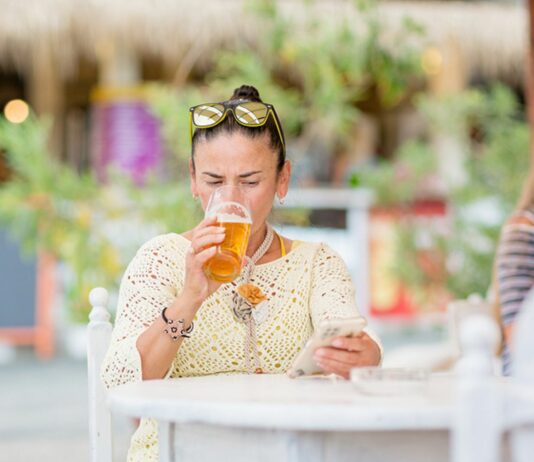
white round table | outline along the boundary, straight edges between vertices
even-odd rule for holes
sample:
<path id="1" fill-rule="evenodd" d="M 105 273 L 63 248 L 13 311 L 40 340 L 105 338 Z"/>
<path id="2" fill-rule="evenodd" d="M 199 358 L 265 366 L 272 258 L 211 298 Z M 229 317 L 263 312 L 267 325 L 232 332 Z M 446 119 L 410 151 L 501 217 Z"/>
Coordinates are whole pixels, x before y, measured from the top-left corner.
<path id="1" fill-rule="evenodd" d="M 245 461 L 264 461 L 341 462 L 358 460 L 368 462 L 406 461 L 415 462 L 449 460 L 448 435 L 451 424 L 452 414 L 450 381 L 446 379 L 431 380 L 426 389 L 417 393 L 387 396 L 371 396 L 360 393 L 350 382 L 328 378 L 302 379 L 292 380 L 283 375 L 220 375 L 214 376 L 148 381 L 126 384 L 109 392 L 109 404 L 113 412 L 135 417 L 155 418 L 159 425 L 160 461 L 198 462 L 218 460 Z"/>

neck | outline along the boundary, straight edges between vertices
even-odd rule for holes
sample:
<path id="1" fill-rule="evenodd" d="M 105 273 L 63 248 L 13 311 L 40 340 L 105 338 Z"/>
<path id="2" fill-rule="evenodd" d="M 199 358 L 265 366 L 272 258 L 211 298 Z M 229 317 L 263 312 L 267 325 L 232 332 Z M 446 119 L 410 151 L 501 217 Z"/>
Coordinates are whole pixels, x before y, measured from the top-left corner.
<path id="1" fill-rule="evenodd" d="M 262 223 L 264 224 L 250 236 L 248 246 L 246 252 L 246 256 L 252 257 L 263 242 L 266 236 L 267 227 L 266 223 Z"/>

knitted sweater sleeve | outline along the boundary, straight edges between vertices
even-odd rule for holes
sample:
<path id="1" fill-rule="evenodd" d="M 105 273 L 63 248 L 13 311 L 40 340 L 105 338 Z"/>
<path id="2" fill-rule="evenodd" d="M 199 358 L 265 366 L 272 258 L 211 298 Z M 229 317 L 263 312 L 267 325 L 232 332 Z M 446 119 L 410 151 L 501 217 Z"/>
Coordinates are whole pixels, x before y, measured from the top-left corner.
<path id="1" fill-rule="evenodd" d="M 320 244 L 314 258 L 312 273 L 312 277 L 310 297 L 310 307 L 312 322 L 315 329 L 322 320 L 337 318 L 344 318 L 358 316 L 359 312 L 356 306 L 354 285 L 353 284 L 347 267 L 340 255 L 325 244 Z"/>
<path id="2" fill-rule="evenodd" d="M 183 266 L 178 263 L 184 259 L 179 256 L 184 253 L 177 236 L 169 234 L 154 238 L 142 246 L 128 266 L 121 282 L 115 323 L 109 349 L 104 360 L 101 371 L 101 377 L 106 387 L 111 388 L 129 382 L 140 381 L 142 377 L 141 368 L 141 360 L 136 344 L 138 338 L 154 321 L 161 313 L 164 308 L 171 304 L 180 289 L 179 285 L 183 280 Z"/>
<path id="3" fill-rule="evenodd" d="M 325 244 L 320 244 L 315 257 L 313 265 L 310 299 L 310 309 L 314 330 L 324 320 L 339 318 L 355 317 L 360 315 L 356 303 L 354 286 L 348 268 L 340 255 Z M 371 328 L 367 327 L 363 330 L 375 341 L 379 348 L 382 357 L 383 351 L 382 346 L 378 337 Z"/>

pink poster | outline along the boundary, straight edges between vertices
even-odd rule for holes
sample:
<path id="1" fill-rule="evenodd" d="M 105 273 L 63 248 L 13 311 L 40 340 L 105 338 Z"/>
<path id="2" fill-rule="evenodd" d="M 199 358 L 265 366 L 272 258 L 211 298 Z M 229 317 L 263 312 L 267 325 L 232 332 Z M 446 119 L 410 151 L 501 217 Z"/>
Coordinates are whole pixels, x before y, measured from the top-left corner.
<path id="1" fill-rule="evenodd" d="M 103 182 L 106 178 L 106 172 L 110 168 L 126 174 L 138 185 L 142 185 L 149 174 L 154 173 L 161 163 L 163 155 L 159 126 L 159 122 L 149 111 L 146 103 L 140 98 L 127 98 L 121 97 L 113 98 L 109 96 L 105 98 L 99 98 L 93 103 L 92 116 L 91 139 L 92 162 L 98 177 Z"/>

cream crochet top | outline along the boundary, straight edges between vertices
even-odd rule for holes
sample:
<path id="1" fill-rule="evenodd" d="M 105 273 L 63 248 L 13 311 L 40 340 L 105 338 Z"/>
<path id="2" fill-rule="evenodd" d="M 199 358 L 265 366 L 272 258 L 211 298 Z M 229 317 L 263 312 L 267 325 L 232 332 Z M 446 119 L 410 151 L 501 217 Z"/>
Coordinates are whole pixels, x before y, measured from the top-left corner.
<path id="1" fill-rule="evenodd" d="M 268 263 L 257 265 L 251 277 L 251 282 L 259 286 L 269 298 L 269 314 L 266 320 L 257 326 L 257 344 L 262 370 L 267 373 L 284 373 L 312 333 L 315 325 L 327 318 L 344 318 L 358 315 L 353 285 L 347 268 L 340 256 L 326 245 L 296 241 L 287 255 Z M 108 388 L 129 382 L 141 380 L 141 362 L 136 346 L 137 337 L 160 315 L 163 308 L 171 304 L 184 285 L 185 254 L 191 242 L 178 234 L 166 234 L 154 238 L 141 247 L 125 272 L 121 284 L 115 325 L 110 346 L 102 367 L 102 379 Z M 247 372 L 244 350 L 247 327 L 234 319 L 231 305 L 236 282 L 223 285 L 203 302 L 195 318 L 195 329 L 191 337 L 184 340 L 166 376 L 174 378 L 211 374 Z M 132 439 L 128 461 L 157 461 L 158 455 L 156 422 L 143 419 Z"/>

